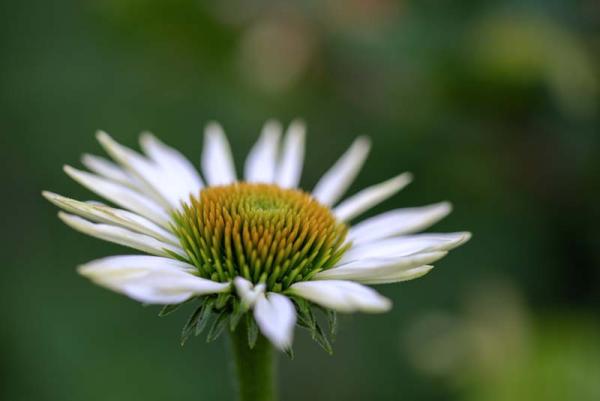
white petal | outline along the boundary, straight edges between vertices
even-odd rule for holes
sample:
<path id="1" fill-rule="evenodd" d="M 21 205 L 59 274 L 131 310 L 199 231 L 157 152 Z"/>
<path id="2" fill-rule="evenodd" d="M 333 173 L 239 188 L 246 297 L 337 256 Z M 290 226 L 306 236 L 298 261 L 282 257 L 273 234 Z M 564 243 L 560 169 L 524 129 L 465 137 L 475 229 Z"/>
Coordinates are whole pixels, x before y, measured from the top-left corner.
<path id="1" fill-rule="evenodd" d="M 145 218 L 134 213 L 125 210 L 113 208 L 105 205 L 94 203 L 82 202 L 59 195 L 45 190 L 42 195 L 51 202 L 66 211 L 80 216 L 92 221 L 120 226 L 136 232 L 148 235 L 166 243 L 179 246 L 179 240 L 171 233 Z"/>
<path id="2" fill-rule="evenodd" d="M 204 186 L 198 171 L 190 161 L 185 156 L 175 149 L 166 145 L 157 138 L 152 133 L 144 132 L 140 137 L 140 144 L 145 153 L 158 165 L 165 171 L 166 171 L 171 179 L 176 179 L 181 182 L 181 187 L 185 187 L 188 193 L 197 194 Z"/>
<path id="3" fill-rule="evenodd" d="M 388 311 L 391 307 L 391 302 L 374 290 L 360 284 L 349 281 L 339 280 L 324 280 L 322 281 L 308 281 L 295 283 L 288 290 L 290 294 L 296 295 L 325 307 L 346 313 L 359 311 L 375 313 Z"/>
<path id="4" fill-rule="evenodd" d="M 169 256 L 168 250 L 184 257 L 186 256 L 185 252 L 178 246 L 162 242 L 152 237 L 134 232 L 120 227 L 106 224 L 99 224 L 93 223 L 80 217 L 62 212 L 59 212 L 59 218 L 69 226 L 81 232 L 100 239 L 129 247 L 158 256 Z"/>
<path id="5" fill-rule="evenodd" d="M 408 173 L 404 173 L 382 183 L 369 187 L 361 191 L 339 204 L 333 211 L 336 217 L 343 221 L 348 221 L 395 194 L 412 181 L 412 175 Z"/>
<path id="6" fill-rule="evenodd" d="M 459 232 L 455 233 L 445 233 L 419 234 L 415 235 L 389 238 L 358 245 L 353 245 L 343 256 L 339 263 L 360 259 L 369 258 L 390 258 L 404 256 L 421 252 L 442 251 L 448 251 L 461 245 L 470 239 L 471 234 L 467 232 Z"/>
<path id="7" fill-rule="evenodd" d="M 196 270 L 193 266 L 167 258 L 130 255 L 132 256 L 116 256 L 100 259 L 79 267 L 78 272 L 87 277 L 97 284 L 128 296 L 141 302 L 152 304 L 176 304 L 184 301 L 193 296 L 230 291 L 230 283 L 220 283 L 198 277 L 193 274 Z"/>
<path id="8" fill-rule="evenodd" d="M 281 134 L 282 128 L 280 123 L 276 121 L 270 120 L 265 123 L 260 138 L 248 154 L 245 165 L 245 180 L 248 182 L 253 182 L 272 183 L 275 178 L 275 174 L 279 141 Z"/>
<path id="9" fill-rule="evenodd" d="M 279 164 L 275 182 L 280 186 L 284 188 L 291 188 L 298 187 L 300 180 L 304 160 L 305 142 L 305 126 L 303 122 L 296 120 L 289 125 L 284 141 L 282 153 Z"/>
<path id="10" fill-rule="evenodd" d="M 163 208 L 147 197 L 122 185 L 116 183 L 95 175 L 68 166 L 64 166 L 64 171 L 75 180 L 90 190 L 120 206 L 130 210 L 149 219 L 163 227 L 168 228 L 170 219 L 169 215 Z"/>
<path id="11" fill-rule="evenodd" d="M 383 284 L 394 283 L 412 280 L 423 276 L 429 272 L 434 266 L 424 265 L 412 269 L 395 272 L 388 275 L 384 275 L 374 278 L 361 280 L 361 283 L 366 284 L 374 285 L 379 284 Z"/>
<path id="12" fill-rule="evenodd" d="M 188 199 L 190 191 L 185 188 L 181 188 L 177 178 L 173 178 L 153 162 L 134 151 L 116 142 L 105 132 L 99 131 L 97 134 L 97 139 L 109 154 L 117 161 L 127 168 L 129 172 L 145 184 L 147 191 L 153 194 L 163 201 L 165 207 L 175 209 L 180 206 L 180 202 Z"/>
<path id="13" fill-rule="evenodd" d="M 96 281 L 110 281 L 117 276 L 121 279 L 140 277 L 147 272 L 154 271 L 193 274 L 198 270 L 192 265 L 184 262 L 169 258 L 144 255 L 120 255 L 107 257 L 95 260 L 79 267 L 78 272 Z"/>
<path id="14" fill-rule="evenodd" d="M 422 207 L 397 209 L 383 213 L 367 219 L 351 227 L 348 234 L 348 240 L 355 244 L 364 243 L 392 236 L 413 233 L 427 228 L 443 218 L 450 213 L 452 208 L 450 203 L 446 202 L 443 202 Z"/>
<path id="15" fill-rule="evenodd" d="M 362 259 L 346 263 L 330 269 L 317 273 L 314 278 L 320 280 L 351 280 L 359 282 L 363 282 L 396 273 L 400 271 L 405 271 L 409 269 L 431 263 L 444 257 L 448 252 L 443 251 L 438 252 L 418 253 L 417 254 L 393 258 L 380 258 Z"/>
<path id="16" fill-rule="evenodd" d="M 295 308 L 292 302 L 288 297 L 272 292 L 266 295 L 260 294 L 254 308 L 254 317 L 262 333 L 278 348 L 282 350 L 288 349 L 292 345 L 293 332 L 296 321 L 296 313 Z"/>
<path id="17" fill-rule="evenodd" d="M 231 151 L 229 144 L 222 128 L 219 124 L 213 122 L 208 124 L 205 130 L 204 143 L 201 162 L 204 175 L 209 185 L 213 186 L 220 185 L 225 185 L 233 183 L 237 180 L 236 177 L 235 168 Z"/>
<path id="18" fill-rule="evenodd" d="M 233 281 L 236 291 L 242 303 L 243 308 L 246 310 L 254 306 L 257 300 L 260 295 L 264 294 L 266 289 L 266 285 L 261 283 L 255 286 L 248 280 L 238 275 Z"/>
<path id="19" fill-rule="evenodd" d="M 139 190 L 140 184 L 138 180 L 131 176 L 119 166 L 104 158 L 89 154 L 84 154 L 81 160 L 84 166 L 93 172 L 103 177 L 134 189 Z"/>
<path id="20" fill-rule="evenodd" d="M 365 161 L 370 149 L 370 142 L 368 138 L 364 137 L 359 137 L 337 162 L 323 176 L 319 181 L 312 192 L 312 195 L 324 205 L 330 206 L 336 203 L 350 186 L 356 177 Z"/>

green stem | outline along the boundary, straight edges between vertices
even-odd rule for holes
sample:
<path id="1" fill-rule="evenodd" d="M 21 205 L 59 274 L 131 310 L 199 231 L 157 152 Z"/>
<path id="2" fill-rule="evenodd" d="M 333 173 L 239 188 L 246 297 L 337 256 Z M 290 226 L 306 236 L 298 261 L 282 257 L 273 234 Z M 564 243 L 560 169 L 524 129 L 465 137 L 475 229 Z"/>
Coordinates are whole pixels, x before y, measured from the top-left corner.
<path id="1" fill-rule="evenodd" d="M 250 349 L 248 343 L 248 336 L 246 325 L 242 323 L 237 328 L 235 332 L 231 333 L 232 346 L 235 362 L 235 367 L 238 384 L 238 393 L 240 401 L 276 401 L 275 382 L 274 356 L 273 347 L 263 335 L 259 334 L 254 348 Z"/>

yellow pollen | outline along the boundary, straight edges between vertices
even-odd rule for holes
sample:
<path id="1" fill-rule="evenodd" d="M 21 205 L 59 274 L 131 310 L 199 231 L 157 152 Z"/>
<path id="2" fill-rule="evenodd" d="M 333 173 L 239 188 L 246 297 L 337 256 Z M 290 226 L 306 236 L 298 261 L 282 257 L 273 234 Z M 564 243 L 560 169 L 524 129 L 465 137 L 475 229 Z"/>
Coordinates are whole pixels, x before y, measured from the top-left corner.
<path id="1" fill-rule="evenodd" d="M 197 267 L 200 276 L 224 283 L 240 275 L 254 283 L 265 283 L 270 291 L 283 291 L 295 282 L 309 279 L 318 272 L 333 267 L 348 247 L 344 242 L 348 228 L 342 223 L 337 221 L 329 209 L 304 192 L 293 189 L 283 189 L 275 185 L 242 183 L 236 183 L 231 185 L 212 187 L 201 190 L 198 196 L 191 196 L 189 201 L 174 217 L 176 223 L 173 227 L 191 263 Z"/>

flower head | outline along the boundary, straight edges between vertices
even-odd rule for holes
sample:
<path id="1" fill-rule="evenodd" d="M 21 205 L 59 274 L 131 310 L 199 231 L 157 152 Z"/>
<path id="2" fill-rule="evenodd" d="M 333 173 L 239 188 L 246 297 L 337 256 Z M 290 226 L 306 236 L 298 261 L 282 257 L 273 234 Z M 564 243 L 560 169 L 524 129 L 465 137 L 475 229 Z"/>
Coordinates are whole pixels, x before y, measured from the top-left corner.
<path id="1" fill-rule="evenodd" d="M 173 230 L 179 238 L 189 260 L 193 262 L 202 276 L 219 282 L 228 282 L 237 277 L 242 277 L 253 283 L 264 283 L 268 291 L 281 292 L 289 288 L 295 282 L 308 280 L 317 273 L 333 267 L 348 246 L 344 241 L 347 231 L 346 225 L 335 218 L 331 212 L 308 194 L 294 189 L 283 189 L 275 185 L 265 184 L 236 183 L 225 186 L 218 186 L 205 189 L 174 213 L 175 222 Z"/>
<path id="2" fill-rule="evenodd" d="M 431 264 L 470 238 L 470 233 L 430 234 L 413 234 L 440 220 L 450 212 L 450 205 L 445 202 L 422 207 L 391 210 L 351 226 L 350 221 L 378 203 L 395 194 L 410 182 L 411 176 L 405 173 L 365 189 L 340 202 L 365 161 L 371 144 L 366 138 L 358 138 L 350 148 L 319 181 L 310 194 L 299 189 L 304 151 L 304 126 L 296 121 L 291 124 L 280 147 L 281 125 L 270 120 L 246 160 L 243 180 L 238 181 L 228 141 L 219 125 L 212 123 L 207 126 L 201 164 L 204 179 L 185 157 L 150 134 L 142 134 L 140 141 L 144 154 L 122 146 L 105 133 L 98 133 L 98 140 L 115 162 L 97 156 L 85 155 L 82 161 L 91 173 L 65 166 L 66 173 L 91 191 L 113 203 L 115 207 L 96 202 L 82 202 L 48 192 L 44 196 L 65 211 L 58 215 L 68 225 L 89 235 L 135 249 L 148 255 L 113 256 L 90 262 L 80 267 L 79 272 L 98 284 L 144 303 L 165 305 L 162 314 L 168 313 L 184 302 L 199 299 L 200 303 L 184 327 L 183 339 L 202 330 L 212 320 L 208 339 L 215 338 L 228 325 L 233 331 L 244 315 L 250 335 L 260 330 L 278 349 L 290 349 L 295 323 L 311 330 L 314 338 L 328 349 L 329 343 L 312 310 L 313 306 L 326 310 L 333 324 L 335 312 L 385 312 L 391 307 L 390 301 L 365 285 L 400 282 L 423 276 L 432 269 Z"/>

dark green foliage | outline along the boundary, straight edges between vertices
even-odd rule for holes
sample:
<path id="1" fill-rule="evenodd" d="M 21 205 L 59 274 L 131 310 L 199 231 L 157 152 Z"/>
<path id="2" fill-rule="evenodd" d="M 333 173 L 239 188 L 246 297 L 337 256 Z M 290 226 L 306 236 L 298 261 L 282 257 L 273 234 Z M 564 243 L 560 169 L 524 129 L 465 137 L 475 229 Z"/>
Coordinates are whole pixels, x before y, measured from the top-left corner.
<path id="1" fill-rule="evenodd" d="M 232 313 L 229 320 L 230 326 L 230 330 L 234 332 L 242 316 L 244 315 L 245 311 L 242 309 L 241 304 L 236 298 L 232 303 L 233 303 L 233 308 Z"/>
<path id="2" fill-rule="evenodd" d="M 199 301 L 183 327 L 180 340 L 183 347 L 192 335 L 197 336 L 201 334 L 209 327 L 206 342 L 213 342 L 219 338 L 226 328 L 231 332 L 235 331 L 239 324 L 241 319 L 244 318 L 244 323 L 248 338 L 248 346 L 252 349 L 255 345 L 260 332 L 251 311 L 244 310 L 238 298 L 229 293 L 194 298 L 183 303 L 174 305 L 165 305 L 159 312 L 160 317 L 167 316 L 180 308 L 183 304 Z M 292 297 L 297 313 L 297 325 L 307 330 L 313 340 L 319 344 L 327 353 L 332 354 L 333 350 L 332 346 L 337 329 L 337 315 L 335 311 L 318 306 L 300 298 Z M 284 350 L 292 360 L 294 356 L 293 349 Z M 319 316 L 314 311 L 320 311 Z M 325 321 L 320 323 L 319 319 Z"/>
<path id="3" fill-rule="evenodd" d="M 224 311 L 219 312 L 215 318 L 207 336 L 206 342 L 211 342 L 217 339 L 221 335 L 228 323 L 229 313 L 223 310 Z"/>
<path id="4" fill-rule="evenodd" d="M 250 349 L 253 349 L 256 344 L 256 343 L 258 336 L 258 327 L 253 317 L 248 313 L 246 316 L 246 328 L 248 335 L 248 344 Z"/>
<path id="5" fill-rule="evenodd" d="M 162 309 L 160 311 L 158 315 L 159 317 L 163 317 L 168 315 L 172 313 L 178 309 L 183 304 L 179 303 L 181 304 L 164 305 Z"/>
<path id="6" fill-rule="evenodd" d="M 336 337 L 338 325 L 337 312 L 331 309 L 329 309 L 316 305 L 314 306 L 323 312 L 327 319 L 328 331 L 329 336 L 331 340 L 335 340 L 335 335 Z"/>
<path id="7" fill-rule="evenodd" d="M 215 300 L 213 298 L 209 298 L 204 302 L 202 306 L 202 310 L 197 322 L 195 330 L 195 335 L 197 336 L 202 333 L 207 326 L 212 317 L 213 308 L 215 304 Z"/>
<path id="8" fill-rule="evenodd" d="M 182 330 L 181 337 L 181 344 L 183 347 L 191 335 L 195 330 L 198 320 L 203 308 L 203 305 L 201 305 L 195 309 L 188 319 Z"/>
<path id="9" fill-rule="evenodd" d="M 332 342 L 334 340 L 337 328 L 337 316 L 335 311 L 329 310 L 315 305 L 303 299 L 293 297 L 292 299 L 296 306 L 297 314 L 297 325 L 308 330 L 312 339 L 318 343 L 328 354 L 333 354 Z M 320 310 L 327 316 L 327 322 L 328 330 L 324 330 L 322 325 L 318 320 L 314 312 L 315 309 Z"/>

